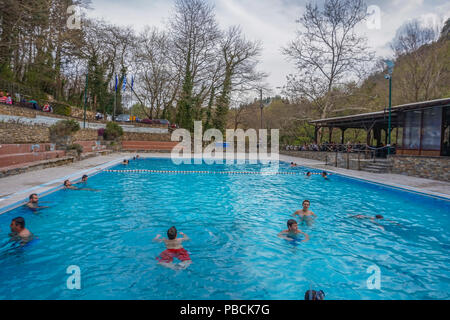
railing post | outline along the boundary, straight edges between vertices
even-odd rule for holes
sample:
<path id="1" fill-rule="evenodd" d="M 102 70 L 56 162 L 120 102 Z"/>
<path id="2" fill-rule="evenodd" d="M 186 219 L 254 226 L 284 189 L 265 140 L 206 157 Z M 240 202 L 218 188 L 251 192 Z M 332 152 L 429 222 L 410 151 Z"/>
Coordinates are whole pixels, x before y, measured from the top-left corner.
<path id="1" fill-rule="evenodd" d="M 347 169 L 349 169 L 349 151 L 347 148 Z"/>
<path id="2" fill-rule="evenodd" d="M 338 147 L 336 147 L 335 162 L 335 167 L 338 167 Z"/>

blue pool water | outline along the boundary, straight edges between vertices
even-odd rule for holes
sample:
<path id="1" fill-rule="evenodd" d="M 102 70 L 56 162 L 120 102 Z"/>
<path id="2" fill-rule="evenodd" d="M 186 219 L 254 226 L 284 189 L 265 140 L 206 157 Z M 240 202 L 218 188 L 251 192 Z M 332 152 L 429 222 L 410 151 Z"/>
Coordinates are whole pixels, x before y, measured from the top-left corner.
<path id="1" fill-rule="evenodd" d="M 307 288 L 322 289 L 328 299 L 450 299 L 450 202 L 367 183 L 333 174 L 327 182 L 318 175 L 307 178 L 303 175 L 245 175 L 118 173 L 102 172 L 90 178 L 86 185 L 101 192 L 61 190 L 41 198 L 50 208 L 34 213 L 22 207 L 0 215 L 0 299 L 302 299 Z M 166 235 L 167 229 L 173 225 L 192 239 L 184 244 L 194 262 L 185 270 L 176 271 L 158 266 L 155 258 L 164 250 L 163 244 L 151 241 L 158 234 Z M 127 168 L 117 164 L 113 169 L 251 171 L 267 171 L 266 165 L 173 165 L 170 159 L 141 159 L 131 162 Z M 313 226 L 298 226 L 311 237 L 309 242 L 290 242 L 277 237 L 277 233 L 286 228 L 286 222 L 305 198 L 311 201 L 311 209 L 319 216 Z M 23 215 L 29 228 L 40 240 L 22 249 L 8 242 L 10 219 Z M 383 222 L 384 231 L 369 222 L 347 217 L 356 214 L 372 215 L 381 214 L 402 226 Z M 81 290 L 67 289 L 67 267 L 77 265 L 81 272 Z M 372 274 L 366 270 L 375 264 L 381 271 L 381 289 L 368 289 L 367 280 Z M 280 171 L 306 172 L 306 168 L 289 168 L 288 164 L 280 163 Z"/>

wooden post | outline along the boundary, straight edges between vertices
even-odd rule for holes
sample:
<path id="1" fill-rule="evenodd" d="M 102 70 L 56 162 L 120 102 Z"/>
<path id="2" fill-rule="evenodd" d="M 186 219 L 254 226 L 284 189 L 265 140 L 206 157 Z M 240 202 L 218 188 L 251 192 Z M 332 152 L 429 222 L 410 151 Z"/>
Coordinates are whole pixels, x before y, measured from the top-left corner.
<path id="1" fill-rule="evenodd" d="M 319 144 L 318 139 L 318 128 L 316 124 L 314 131 L 314 140 L 316 144 Z"/>
<path id="2" fill-rule="evenodd" d="M 344 144 L 344 136 L 346 129 L 347 128 L 341 128 L 341 144 Z"/>

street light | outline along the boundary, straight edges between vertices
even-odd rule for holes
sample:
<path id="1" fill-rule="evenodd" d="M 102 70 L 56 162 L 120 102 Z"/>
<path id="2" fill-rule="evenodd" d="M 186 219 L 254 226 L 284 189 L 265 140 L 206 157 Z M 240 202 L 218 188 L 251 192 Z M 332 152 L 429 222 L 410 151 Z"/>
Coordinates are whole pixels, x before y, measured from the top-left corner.
<path id="1" fill-rule="evenodd" d="M 391 121 L 392 93 L 392 77 L 394 65 L 395 65 L 393 61 L 389 60 L 384 60 L 388 68 L 388 74 L 385 75 L 385 78 L 389 80 L 389 106 L 388 127 L 388 155 L 390 155 L 391 139 Z"/>

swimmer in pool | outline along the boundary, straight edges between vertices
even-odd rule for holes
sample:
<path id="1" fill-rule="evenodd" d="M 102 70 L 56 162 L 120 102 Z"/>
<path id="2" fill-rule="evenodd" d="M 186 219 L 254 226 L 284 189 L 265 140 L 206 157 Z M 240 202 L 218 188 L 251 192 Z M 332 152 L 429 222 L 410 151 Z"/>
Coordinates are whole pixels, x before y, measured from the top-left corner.
<path id="1" fill-rule="evenodd" d="M 79 188 L 75 186 L 73 186 L 69 179 L 68 179 L 64 181 L 64 188 L 67 189 L 74 190 L 78 190 L 93 191 L 98 192 L 99 190 L 92 189 L 88 188 Z"/>
<path id="2" fill-rule="evenodd" d="M 375 215 L 375 217 L 373 217 L 362 215 L 353 215 L 355 216 L 350 216 L 350 218 L 363 219 L 367 219 L 371 221 L 372 222 L 377 225 L 377 227 L 383 230 L 384 230 L 384 227 L 375 221 L 378 220 L 384 219 L 385 218 L 381 215 Z"/>
<path id="3" fill-rule="evenodd" d="M 67 189 L 77 190 L 78 188 L 72 185 L 72 184 L 69 179 L 68 179 L 64 181 L 64 188 Z"/>
<path id="4" fill-rule="evenodd" d="M 305 293 L 304 300 L 324 300 L 325 296 L 325 294 L 322 290 L 318 291 L 314 290 L 307 290 Z"/>
<path id="5" fill-rule="evenodd" d="M 81 182 L 86 183 L 88 179 L 88 176 L 87 175 L 83 175 L 81 181 Z"/>
<path id="6" fill-rule="evenodd" d="M 302 204 L 303 209 L 295 211 L 292 215 L 293 217 L 297 216 L 299 217 L 299 221 L 302 225 L 305 223 L 309 226 L 311 226 L 314 220 L 314 219 L 318 217 L 313 212 L 309 210 L 310 205 L 310 201 L 308 200 L 304 200 Z"/>
<path id="7" fill-rule="evenodd" d="M 129 164 L 129 160 L 125 159 L 124 159 L 122 163 L 124 165 L 128 165 Z"/>
<path id="8" fill-rule="evenodd" d="M 378 223 L 376 222 L 381 220 L 390 222 L 399 226 L 403 226 L 402 225 L 391 220 L 386 219 L 381 215 L 376 215 L 373 217 L 362 215 L 359 214 L 359 215 L 350 216 L 350 218 L 363 219 L 367 219 L 374 223 L 375 224 L 381 229 L 384 230 L 384 227 Z"/>
<path id="9" fill-rule="evenodd" d="M 310 239 L 308 234 L 305 233 L 298 229 L 298 225 L 296 221 L 294 219 L 290 219 L 289 221 L 288 219 L 287 225 L 288 229 L 286 230 L 281 231 L 278 235 L 278 237 L 282 238 L 289 241 L 293 241 L 298 237 L 296 236 L 300 234 L 304 235 L 305 239 L 301 240 L 301 242 L 306 242 Z"/>
<path id="10" fill-rule="evenodd" d="M 311 177 L 312 173 L 308 171 L 306 174 L 307 178 Z"/>
<path id="11" fill-rule="evenodd" d="M 323 171 L 321 174 L 321 175 L 324 179 L 328 180 L 328 175 L 326 171 Z"/>
<path id="12" fill-rule="evenodd" d="M 21 240 L 21 245 L 25 244 L 33 239 L 33 235 L 29 230 L 25 228 L 25 219 L 22 217 L 17 217 L 13 219 L 12 220 L 10 226 L 11 231 L 10 236 L 12 241 L 17 241 Z"/>
<path id="13" fill-rule="evenodd" d="M 38 196 L 38 195 L 34 193 L 29 196 L 29 200 L 26 205 L 29 208 L 33 210 L 39 209 L 48 208 L 47 206 L 39 206 L 38 201 L 39 201 Z"/>
<path id="14" fill-rule="evenodd" d="M 297 167 L 297 164 L 293 162 L 291 162 L 290 166 L 293 167 Z"/>
<path id="15" fill-rule="evenodd" d="M 168 239 L 160 238 L 161 236 L 159 233 L 153 240 L 159 242 L 164 242 L 166 246 L 166 250 L 163 251 L 157 259 L 161 265 L 172 269 L 184 269 L 188 267 L 192 262 L 188 252 L 182 247 L 182 242 L 190 240 L 190 238 L 182 232 L 179 233 L 184 237 L 182 238 L 177 238 L 177 230 L 173 225 L 167 232 Z M 173 258 L 178 258 L 181 262 L 176 265 L 173 262 Z"/>

